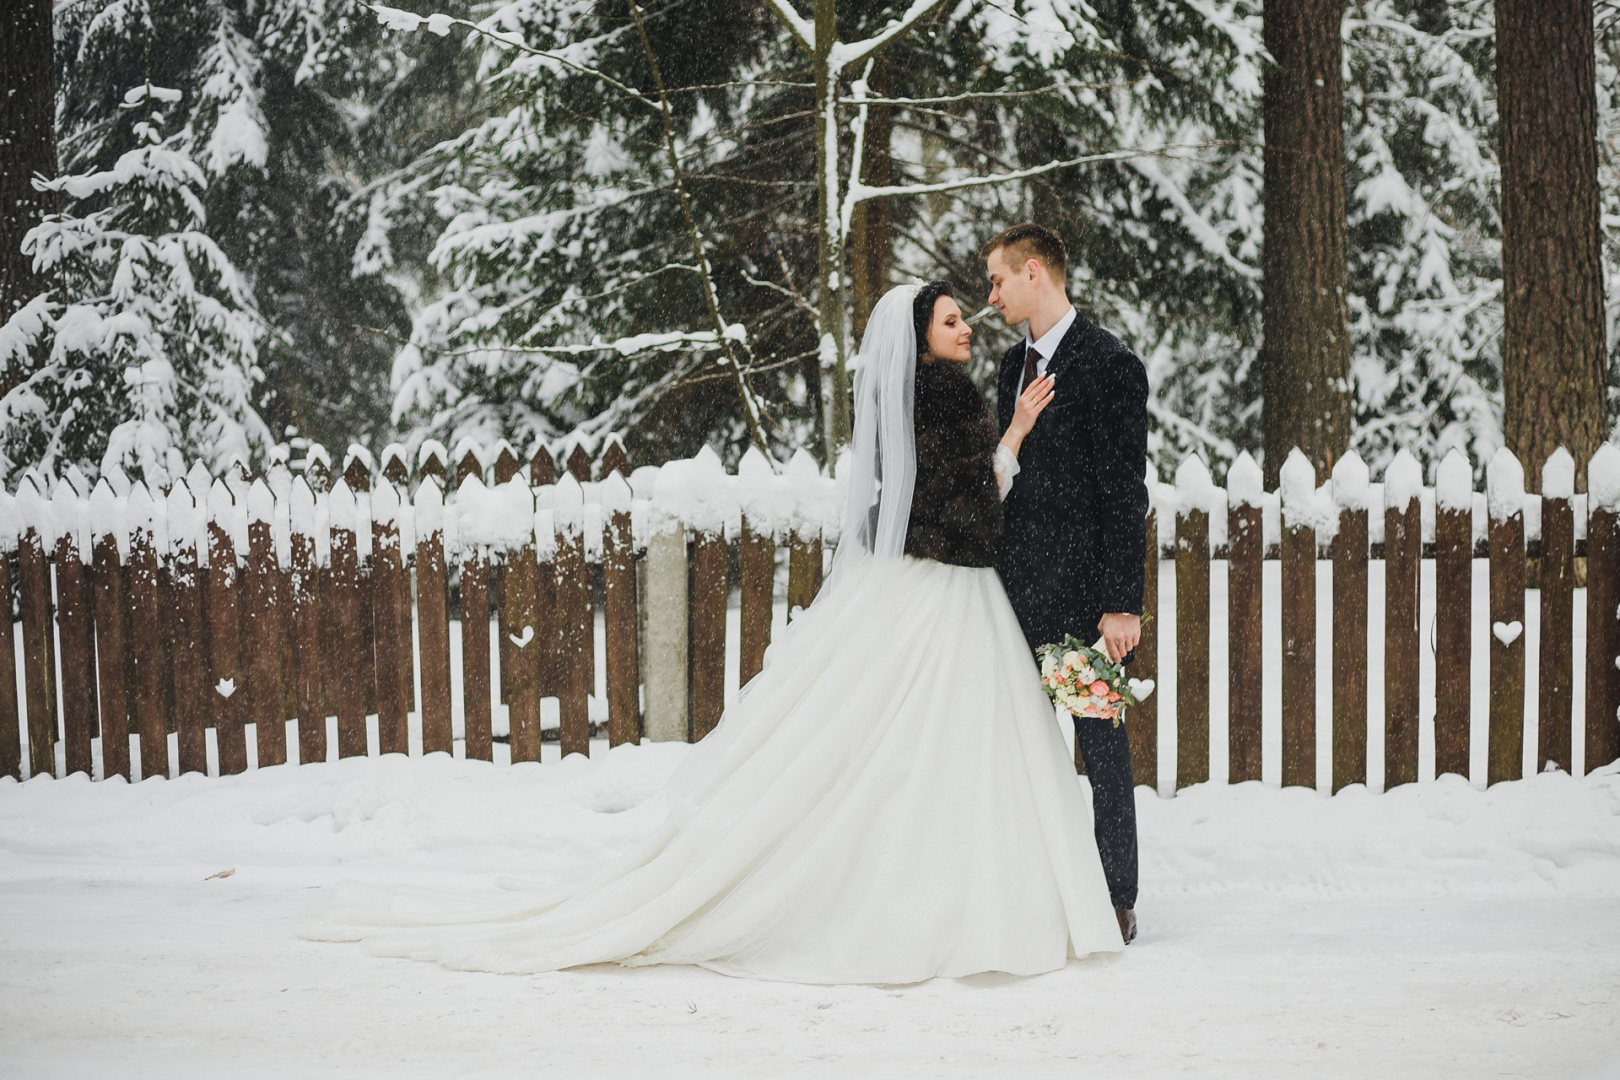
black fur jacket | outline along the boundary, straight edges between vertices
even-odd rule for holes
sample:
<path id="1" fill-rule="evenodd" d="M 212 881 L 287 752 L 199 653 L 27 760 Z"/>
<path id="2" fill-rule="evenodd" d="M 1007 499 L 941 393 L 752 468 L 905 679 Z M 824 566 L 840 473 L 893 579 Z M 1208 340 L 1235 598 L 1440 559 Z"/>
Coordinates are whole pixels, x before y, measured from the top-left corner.
<path id="1" fill-rule="evenodd" d="M 961 363 L 919 361 L 916 374 L 914 408 L 916 475 L 905 546 L 905 554 L 959 566 L 986 567 L 996 566 L 1001 550 L 1003 515 L 994 469 L 994 455 L 999 440 L 994 418 Z"/>

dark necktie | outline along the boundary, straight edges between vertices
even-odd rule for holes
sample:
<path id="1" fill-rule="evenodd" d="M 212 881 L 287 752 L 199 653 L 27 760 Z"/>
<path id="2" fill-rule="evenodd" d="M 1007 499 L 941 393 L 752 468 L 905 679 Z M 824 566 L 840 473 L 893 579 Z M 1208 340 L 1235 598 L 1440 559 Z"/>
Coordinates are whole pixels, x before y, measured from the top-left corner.
<path id="1" fill-rule="evenodd" d="M 1031 344 L 1026 346 L 1026 358 L 1024 366 L 1022 383 L 1020 385 L 1020 393 L 1025 389 L 1027 389 L 1037 376 L 1037 365 L 1042 354 Z"/>

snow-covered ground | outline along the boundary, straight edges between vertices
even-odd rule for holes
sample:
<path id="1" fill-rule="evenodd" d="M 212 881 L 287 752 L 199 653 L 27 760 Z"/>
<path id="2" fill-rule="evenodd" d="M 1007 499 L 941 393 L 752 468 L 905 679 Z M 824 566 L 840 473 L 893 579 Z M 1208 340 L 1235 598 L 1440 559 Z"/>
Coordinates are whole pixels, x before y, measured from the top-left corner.
<path id="1" fill-rule="evenodd" d="M 550 743 L 542 765 L 493 765 L 449 759 L 370 758 L 133 784 L 66 779 L 0 783 L 0 1075 L 20 1077 L 497 1076 L 1083 1076 L 1620 1077 L 1620 770 L 1580 779 L 1552 773 L 1480 792 L 1453 778 L 1376 795 L 1358 786 L 1335 796 L 1250 785 L 1202 785 L 1165 800 L 1139 788 L 1144 853 L 1141 939 L 1119 956 L 1026 980 L 987 976 L 908 987 L 812 987 L 744 982 L 696 970 L 595 968 L 526 978 L 464 973 L 294 938 L 291 920 L 325 888 L 344 879 L 490 889 L 497 874 L 543 879 L 612 855 L 656 824 L 661 783 L 688 750 L 680 743 L 621 748 L 559 762 Z"/>

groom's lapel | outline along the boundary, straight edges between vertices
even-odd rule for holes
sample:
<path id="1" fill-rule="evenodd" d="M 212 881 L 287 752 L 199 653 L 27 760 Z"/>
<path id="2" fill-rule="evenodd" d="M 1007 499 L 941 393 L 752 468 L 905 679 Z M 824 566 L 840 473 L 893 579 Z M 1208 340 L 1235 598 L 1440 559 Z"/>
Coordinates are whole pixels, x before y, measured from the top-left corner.
<path id="1" fill-rule="evenodd" d="M 998 377 L 997 405 L 999 426 L 1004 429 L 1011 420 L 1013 410 L 1020 388 L 1017 384 L 1017 379 L 1022 370 L 1021 360 L 1025 347 L 1021 342 L 1004 353 Z"/>
<path id="2" fill-rule="evenodd" d="M 1050 363 L 1047 367 L 1047 374 L 1057 381 L 1081 359 L 1080 343 L 1093 325 L 1083 316 L 1077 312 L 1075 319 L 1061 340 Z"/>

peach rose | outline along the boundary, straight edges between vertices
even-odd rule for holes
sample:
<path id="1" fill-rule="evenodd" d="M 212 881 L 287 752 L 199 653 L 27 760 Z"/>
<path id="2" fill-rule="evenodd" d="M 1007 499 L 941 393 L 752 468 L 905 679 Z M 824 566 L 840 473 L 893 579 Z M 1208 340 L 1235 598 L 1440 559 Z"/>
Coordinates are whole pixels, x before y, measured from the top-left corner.
<path id="1" fill-rule="evenodd" d="M 1089 689 L 1091 694 L 1098 697 L 1102 697 L 1109 693 L 1109 688 L 1107 684 L 1100 679 L 1091 683 Z"/>

